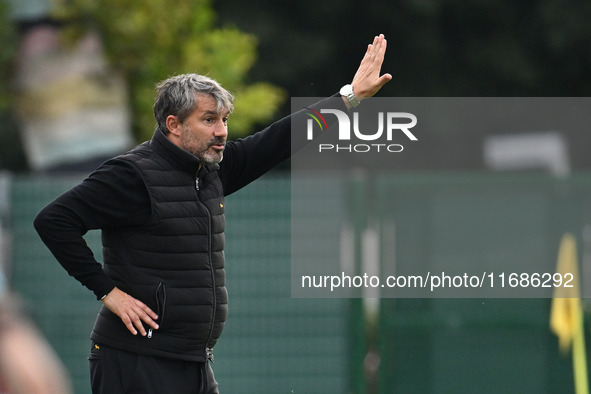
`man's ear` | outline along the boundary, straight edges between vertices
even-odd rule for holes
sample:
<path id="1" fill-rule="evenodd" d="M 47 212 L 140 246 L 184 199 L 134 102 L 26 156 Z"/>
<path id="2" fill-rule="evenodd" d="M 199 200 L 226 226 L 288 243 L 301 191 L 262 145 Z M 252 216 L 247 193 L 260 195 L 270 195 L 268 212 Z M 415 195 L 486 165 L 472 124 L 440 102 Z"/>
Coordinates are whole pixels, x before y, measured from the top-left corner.
<path id="1" fill-rule="evenodd" d="M 173 115 L 169 115 L 166 119 L 166 125 L 171 137 L 176 138 L 180 138 L 182 125 L 177 116 Z"/>

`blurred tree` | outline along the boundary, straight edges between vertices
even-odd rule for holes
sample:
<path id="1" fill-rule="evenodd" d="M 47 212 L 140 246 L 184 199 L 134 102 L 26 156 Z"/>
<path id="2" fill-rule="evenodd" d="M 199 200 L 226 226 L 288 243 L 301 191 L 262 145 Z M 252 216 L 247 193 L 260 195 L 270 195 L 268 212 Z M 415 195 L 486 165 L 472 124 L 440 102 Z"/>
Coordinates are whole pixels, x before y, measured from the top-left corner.
<path id="1" fill-rule="evenodd" d="M 10 91 L 9 87 L 12 68 L 12 64 L 16 51 L 16 33 L 14 24 L 9 19 L 9 10 L 8 5 L 4 2 L 0 2 L 0 39 L 3 44 L 0 48 L 0 110 L 4 110 L 7 108 L 10 101 Z"/>
<path id="2" fill-rule="evenodd" d="M 235 94 L 235 111 L 231 117 L 231 137 L 243 136 L 251 132 L 254 124 L 267 121 L 272 117 L 285 97 L 284 91 L 269 83 L 261 82 L 248 84 L 244 82 L 248 72 L 256 60 L 256 49 L 257 41 L 254 35 L 244 33 L 233 27 L 216 28 L 216 17 L 209 0 L 178 0 L 174 2 L 159 0 L 145 0 L 140 2 L 133 0 L 57 0 L 56 17 L 71 22 L 65 37 L 77 37 L 86 29 L 97 29 L 102 36 L 107 53 L 114 67 L 125 74 L 130 86 L 135 135 L 141 140 L 151 138 L 155 125 L 152 112 L 155 83 L 174 74 L 193 72 L 207 75 L 217 80 L 226 88 Z"/>
<path id="3" fill-rule="evenodd" d="M 9 17 L 9 5 L 5 2 L 0 0 L 0 40 L 3 44 L 0 48 L 0 169 L 5 169 L 15 171 L 22 171 L 27 169 L 26 159 L 23 151 L 19 133 L 14 119 L 12 115 L 11 106 L 13 99 L 11 86 L 11 80 L 13 68 L 13 62 L 17 49 L 17 38 L 16 27 L 13 21 Z"/>

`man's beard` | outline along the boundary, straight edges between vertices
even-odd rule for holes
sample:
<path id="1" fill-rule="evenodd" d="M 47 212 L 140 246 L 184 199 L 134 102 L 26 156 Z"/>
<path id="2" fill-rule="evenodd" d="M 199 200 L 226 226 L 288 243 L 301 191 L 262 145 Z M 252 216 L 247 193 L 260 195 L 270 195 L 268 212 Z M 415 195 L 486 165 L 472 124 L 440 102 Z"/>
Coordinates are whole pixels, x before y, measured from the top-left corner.
<path id="1" fill-rule="evenodd" d="M 225 145 L 225 138 L 221 137 L 215 137 L 207 141 L 203 141 L 196 138 L 189 130 L 185 128 L 181 136 L 181 148 L 196 156 L 203 165 L 212 165 L 221 162 L 223 158 L 223 151 L 209 149 L 214 145 Z"/>

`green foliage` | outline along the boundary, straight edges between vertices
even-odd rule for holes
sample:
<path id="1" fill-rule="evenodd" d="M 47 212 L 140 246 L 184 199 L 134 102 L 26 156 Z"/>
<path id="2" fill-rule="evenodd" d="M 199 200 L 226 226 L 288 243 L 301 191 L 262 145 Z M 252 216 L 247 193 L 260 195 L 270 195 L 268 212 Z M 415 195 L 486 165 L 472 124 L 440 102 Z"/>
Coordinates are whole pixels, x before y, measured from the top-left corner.
<path id="1" fill-rule="evenodd" d="M 14 68 L 14 59 L 17 49 L 17 37 L 15 25 L 9 18 L 9 8 L 6 2 L 0 0 L 0 41 L 2 44 L 0 47 L 0 170 L 22 171 L 26 169 L 27 165 L 20 138 L 18 131 L 18 127 L 12 114 L 12 110 L 11 105 L 14 101 L 11 85 L 12 72 Z"/>
<path id="2" fill-rule="evenodd" d="M 152 112 L 155 83 L 175 74 L 194 72 L 210 76 L 236 95 L 235 110 L 230 119 L 230 136 L 235 137 L 247 135 L 255 124 L 270 120 L 285 97 L 283 90 L 267 83 L 258 83 L 250 85 L 245 82 L 248 72 L 255 62 L 257 41 L 253 35 L 244 33 L 233 27 L 218 28 L 214 25 L 216 19 L 210 0 L 178 0 L 174 2 L 159 0 L 145 0 L 140 2 L 135 0 L 61 0 L 56 11 L 59 17 L 80 22 L 66 32 L 67 37 L 78 37 L 82 29 L 96 29 L 102 35 L 107 52 L 114 67 L 124 73 L 130 85 L 135 135 L 142 140 L 151 137 L 155 125 Z"/>
<path id="3" fill-rule="evenodd" d="M 0 1 L 0 41 L 2 44 L 0 47 L 0 110 L 6 110 L 10 102 L 10 91 L 9 87 L 12 68 L 12 63 L 16 50 L 16 34 L 14 25 L 9 19 L 9 12 L 8 5 L 4 2 Z"/>

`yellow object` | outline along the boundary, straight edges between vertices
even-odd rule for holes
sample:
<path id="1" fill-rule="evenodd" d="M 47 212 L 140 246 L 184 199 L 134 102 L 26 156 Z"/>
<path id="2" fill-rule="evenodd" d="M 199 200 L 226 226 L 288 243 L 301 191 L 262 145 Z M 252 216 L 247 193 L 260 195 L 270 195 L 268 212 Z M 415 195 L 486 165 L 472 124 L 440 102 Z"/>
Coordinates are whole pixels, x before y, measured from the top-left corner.
<path id="1" fill-rule="evenodd" d="M 582 308 L 576 246 L 576 242 L 573 234 L 567 233 L 562 238 L 559 250 L 556 272 L 561 276 L 561 286 L 555 287 L 551 306 L 550 321 L 550 330 L 558 336 L 560 350 L 565 353 L 572 349 L 575 390 L 576 394 L 588 394 L 588 386 L 583 314 Z M 566 288 L 565 284 L 571 286 Z"/>

